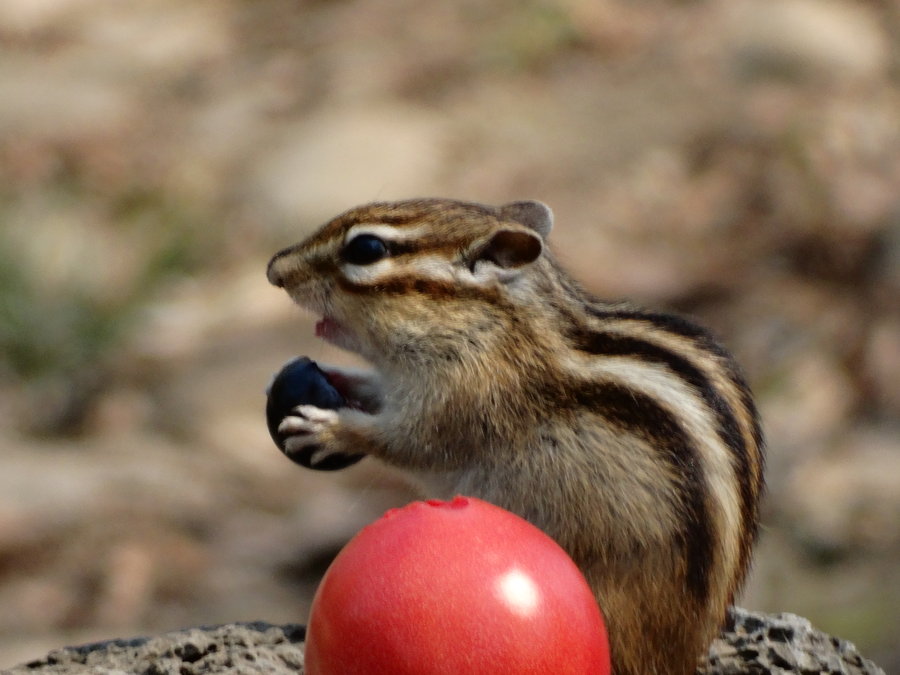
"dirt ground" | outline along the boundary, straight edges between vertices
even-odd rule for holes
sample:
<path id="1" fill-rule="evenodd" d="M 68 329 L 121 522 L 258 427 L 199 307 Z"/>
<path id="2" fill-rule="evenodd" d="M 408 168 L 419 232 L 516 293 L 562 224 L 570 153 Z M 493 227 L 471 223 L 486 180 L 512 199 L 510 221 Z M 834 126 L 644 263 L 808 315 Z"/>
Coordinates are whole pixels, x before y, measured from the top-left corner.
<path id="1" fill-rule="evenodd" d="M 853 641 L 888 672 L 900 669 L 900 117 L 900 8 L 890 0 L 692 0 L 566 0 L 433 3 L 344 0 L 7 0 L 0 4 L 0 667 L 13 665 L 60 645 L 233 621 L 303 622 L 318 578 L 342 543 L 365 523 L 412 497 L 397 477 L 367 461 L 338 475 L 304 471 L 283 458 L 266 435 L 263 391 L 272 373 L 295 354 L 346 364 L 348 357 L 313 339 L 312 321 L 264 279 L 266 259 L 333 215 L 365 201 L 430 195 L 496 202 L 540 198 L 555 209 L 554 251 L 597 295 L 686 312 L 713 328 L 737 355 L 757 395 L 769 441 L 769 489 L 755 569 L 740 604 L 756 609 L 804 614 L 819 628 Z"/>

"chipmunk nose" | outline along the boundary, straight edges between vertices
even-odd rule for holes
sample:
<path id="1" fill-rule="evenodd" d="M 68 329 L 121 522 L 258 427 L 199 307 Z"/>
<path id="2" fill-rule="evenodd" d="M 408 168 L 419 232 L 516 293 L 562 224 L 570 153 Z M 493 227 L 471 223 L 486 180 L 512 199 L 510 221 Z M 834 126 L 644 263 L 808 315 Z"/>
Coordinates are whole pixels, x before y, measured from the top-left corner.
<path id="1" fill-rule="evenodd" d="M 266 274 L 268 281 L 273 285 L 280 288 L 284 288 L 284 280 L 282 275 L 277 268 L 278 261 L 281 254 L 276 254 L 268 263 Z"/>
<path id="2" fill-rule="evenodd" d="M 266 275 L 269 282 L 273 285 L 280 288 L 284 288 L 287 276 L 287 268 L 291 266 L 286 263 L 286 258 L 296 251 L 296 245 L 282 250 L 276 253 L 268 263 Z"/>

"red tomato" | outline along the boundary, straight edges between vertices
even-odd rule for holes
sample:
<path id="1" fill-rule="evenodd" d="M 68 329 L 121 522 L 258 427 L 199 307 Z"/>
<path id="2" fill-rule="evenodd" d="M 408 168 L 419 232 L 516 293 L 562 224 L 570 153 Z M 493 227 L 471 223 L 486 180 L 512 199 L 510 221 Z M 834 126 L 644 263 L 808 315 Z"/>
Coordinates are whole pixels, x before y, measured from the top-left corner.
<path id="1" fill-rule="evenodd" d="M 357 534 L 337 556 L 320 584 L 312 604 L 305 651 L 306 675 L 445 675 L 551 674 L 608 675 L 610 671 L 608 643 L 603 619 L 591 591 L 576 565 L 550 537 L 514 514 L 475 498 L 457 497 L 452 502 L 417 502 L 392 510 Z"/>

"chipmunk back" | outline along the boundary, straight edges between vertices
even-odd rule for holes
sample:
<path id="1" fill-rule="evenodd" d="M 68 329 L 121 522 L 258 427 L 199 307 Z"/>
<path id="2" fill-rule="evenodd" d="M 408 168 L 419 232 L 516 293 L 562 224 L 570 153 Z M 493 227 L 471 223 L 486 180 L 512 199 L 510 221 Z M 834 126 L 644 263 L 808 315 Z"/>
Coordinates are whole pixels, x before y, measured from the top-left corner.
<path id="1" fill-rule="evenodd" d="M 357 408 L 335 411 L 300 405 L 282 424 L 288 454 L 315 446 L 314 463 L 334 453 L 366 453 L 415 476 L 431 496 L 473 495 L 520 514 L 555 538 L 583 570 L 607 618 L 616 675 L 688 674 L 721 627 L 728 607 L 746 575 L 757 529 L 764 459 L 762 437 L 752 397 L 730 356 L 706 331 L 679 317 L 601 301 L 586 292 L 561 269 L 545 244 L 553 221 L 549 208 L 537 202 L 516 202 L 499 207 L 440 199 L 362 205 L 339 216 L 302 243 L 275 254 L 268 267 L 268 280 L 286 290 L 296 302 L 321 316 L 316 334 L 364 357 L 374 368 L 366 373 L 324 367 L 331 380 Z"/>

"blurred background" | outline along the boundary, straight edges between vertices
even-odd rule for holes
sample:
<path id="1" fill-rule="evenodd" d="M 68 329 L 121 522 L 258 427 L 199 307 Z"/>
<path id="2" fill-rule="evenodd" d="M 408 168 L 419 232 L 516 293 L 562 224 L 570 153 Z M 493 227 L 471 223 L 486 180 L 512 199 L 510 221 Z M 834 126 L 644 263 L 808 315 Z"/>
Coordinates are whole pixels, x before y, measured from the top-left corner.
<path id="1" fill-rule="evenodd" d="M 238 620 L 304 621 L 317 580 L 343 541 L 386 509 L 412 498 L 397 478 L 367 461 L 338 475 L 304 471 L 281 456 L 265 432 L 263 391 L 272 373 L 295 354 L 346 364 L 348 357 L 312 339 L 313 321 L 264 279 L 266 259 L 347 207 L 378 199 L 441 195 L 497 203 L 525 197 L 547 201 L 558 217 L 551 243 L 564 263 L 597 294 L 687 312 L 713 328 L 736 353 L 758 395 L 770 451 L 764 530 L 743 606 L 796 613 L 857 645 L 889 671 L 900 671 L 900 103 L 900 7 L 892 0 L 463 0 L 441 3 L 391 0 L 6 0 L 0 4 L 0 668 L 67 644 Z"/>

